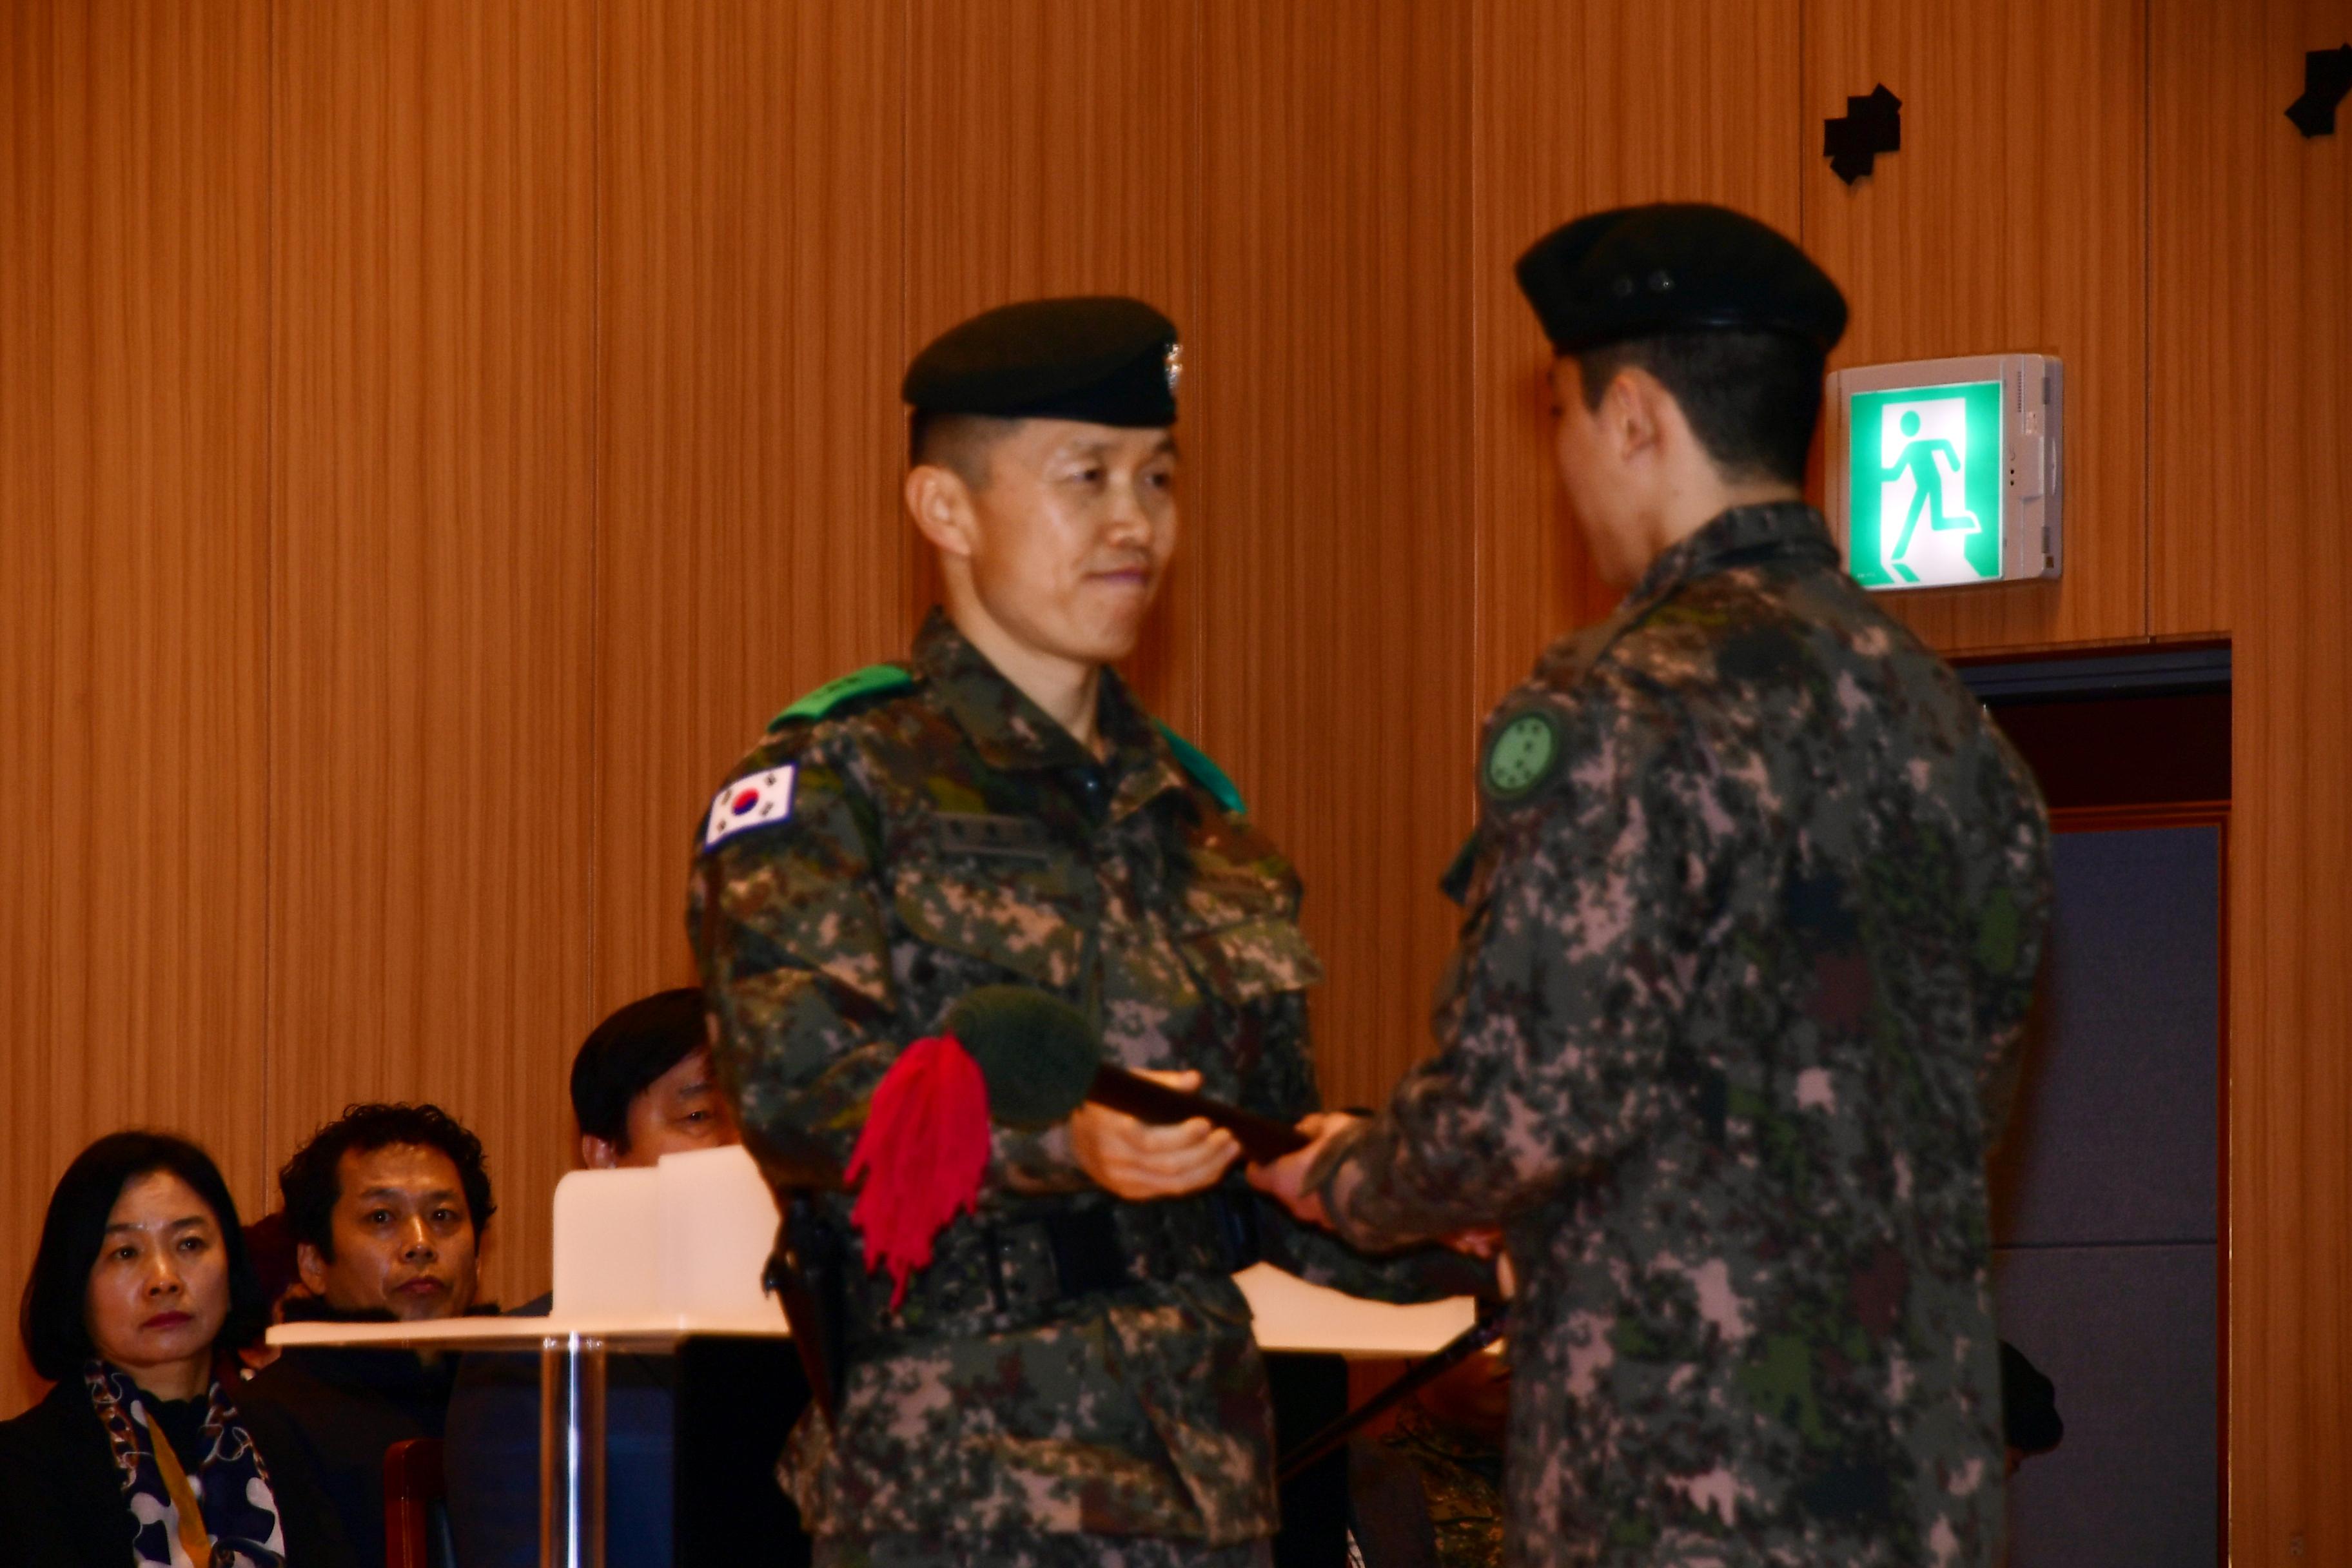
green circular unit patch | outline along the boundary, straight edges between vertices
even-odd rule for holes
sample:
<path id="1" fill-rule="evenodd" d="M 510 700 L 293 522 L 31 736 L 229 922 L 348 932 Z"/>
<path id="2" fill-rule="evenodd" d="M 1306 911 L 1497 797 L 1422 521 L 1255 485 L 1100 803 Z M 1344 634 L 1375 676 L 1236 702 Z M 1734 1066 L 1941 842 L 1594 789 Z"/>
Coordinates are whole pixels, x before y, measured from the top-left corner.
<path id="1" fill-rule="evenodd" d="M 1484 782 L 1490 794 L 1507 801 L 1526 795 L 1550 776 L 1560 758 L 1559 729 L 1550 714 L 1540 710 L 1525 711 L 1502 726 L 1490 743 L 1483 770 Z"/>

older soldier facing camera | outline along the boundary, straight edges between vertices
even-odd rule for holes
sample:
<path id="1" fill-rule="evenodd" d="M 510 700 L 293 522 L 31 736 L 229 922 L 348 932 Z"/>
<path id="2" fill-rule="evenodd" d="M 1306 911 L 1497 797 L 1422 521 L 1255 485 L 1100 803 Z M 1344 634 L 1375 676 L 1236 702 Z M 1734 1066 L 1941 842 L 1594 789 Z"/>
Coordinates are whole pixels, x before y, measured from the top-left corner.
<path id="1" fill-rule="evenodd" d="M 689 924 L 720 1030 L 719 1062 L 747 1142 L 772 1173 L 841 1165 L 885 1074 L 976 987 L 1025 984 L 1075 1004 L 1099 1029 L 1110 1059 L 1286 1121 L 1315 1107 L 1304 994 L 1321 971 L 1297 924 L 1297 879 L 1217 767 L 1145 713 L 1108 665 L 1133 650 L 1177 540 L 1176 332 L 1164 315 L 1133 300 L 1077 298 L 1010 305 L 958 326 L 919 355 L 905 381 L 913 413 L 905 507 L 939 557 L 948 604 L 921 627 L 908 660 L 845 677 L 787 709 L 711 805 L 698 860 Z M 841 1194 L 802 1198 L 801 1259 L 845 1295 L 846 1373 L 835 1424 L 805 1418 L 783 1467 L 824 1563 L 870 1564 L 1260 1564 L 1276 1524 L 1267 1383 L 1232 1272 L 1256 1256 L 1369 1294 L 1379 1283 L 1241 1183 L 1233 1136 L 1201 1121 L 1155 1128 L 1093 1105 L 1041 1131 L 995 1131 L 976 1214 L 950 1223 L 896 1303 Z"/>
<path id="2" fill-rule="evenodd" d="M 1481 820 L 1446 884 L 1466 914 L 1439 1014 L 1439 1054 L 1407 1076 L 1382 1116 L 1322 1121 L 1320 1145 L 1255 1173 L 1260 1183 L 1367 1247 L 1498 1223 L 1519 1276 L 1507 1486 L 1510 1560 L 1522 1564 L 1992 1564 L 2002 1528 L 2000 1371 L 1990 1293 L 1985 1154 L 2000 1130 L 2050 905 L 2046 820 L 2032 779 L 1951 671 L 1847 577 L 1822 519 L 1799 499 L 1826 356 L 1846 319 L 1836 287 L 1780 235 L 1719 207 L 1654 205 L 1585 216 L 1537 243 L 1517 275 L 1553 345 L 1558 468 L 1595 559 L 1629 594 L 1608 621 L 1555 644 L 1488 720 L 1478 780 Z"/>

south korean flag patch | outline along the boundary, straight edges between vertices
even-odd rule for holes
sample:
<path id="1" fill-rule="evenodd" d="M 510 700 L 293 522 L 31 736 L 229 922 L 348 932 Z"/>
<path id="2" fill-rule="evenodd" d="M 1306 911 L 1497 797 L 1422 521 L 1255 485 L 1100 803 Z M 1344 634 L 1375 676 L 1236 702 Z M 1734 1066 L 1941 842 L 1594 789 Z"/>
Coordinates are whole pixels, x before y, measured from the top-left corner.
<path id="1" fill-rule="evenodd" d="M 722 788 L 709 809 L 702 848 L 706 853 L 738 835 L 758 828 L 778 826 L 789 820 L 793 798 L 794 767 L 789 764 L 740 778 Z"/>

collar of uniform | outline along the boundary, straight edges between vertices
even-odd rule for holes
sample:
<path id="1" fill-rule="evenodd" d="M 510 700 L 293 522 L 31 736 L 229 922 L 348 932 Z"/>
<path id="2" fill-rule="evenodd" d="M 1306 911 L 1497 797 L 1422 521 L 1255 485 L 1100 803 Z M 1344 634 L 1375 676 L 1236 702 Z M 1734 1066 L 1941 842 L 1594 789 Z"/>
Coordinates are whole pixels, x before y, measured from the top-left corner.
<path id="1" fill-rule="evenodd" d="M 1074 736 L 1003 676 L 940 609 L 932 610 L 919 633 L 912 650 L 912 661 L 974 743 L 985 762 L 999 769 L 1019 769 L 1081 765 L 1090 761 Z"/>
<path id="2" fill-rule="evenodd" d="M 1727 568 L 1775 558 L 1816 556 L 1824 563 L 1834 564 L 1839 557 L 1822 516 L 1807 503 L 1790 500 L 1733 508 L 1723 512 L 1660 555 L 1650 566 L 1627 598 L 1628 604 L 1659 599 L 1683 584 Z"/>
<path id="3" fill-rule="evenodd" d="M 1114 671 L 1105 668 L 1097 723 L 1114 748 L 1108 762 L 1113 782 L 1113 797 L 1109 816 L 1114 820 L 1121 820 L 1163 793 L 1188 788 L 1190 776 L 1177 759 L 1172 748 Z"/>
<path id="4" fill-rule="evenodd" d="M 933 609 L 917 636 L 912 659 L 990 766 L 1010 770 L 1087 766 L 1095 762 L 1075 738 L 1001 673 L 940 610 Z M 1182 789 L 1185 778 L 1171 750 L 1113 669 L 1102 670 L 1097 721 L 1111 750 L 1102 763 L 1112 787 L 1111 817 L 1121 818 L 1167 789 Z"/>

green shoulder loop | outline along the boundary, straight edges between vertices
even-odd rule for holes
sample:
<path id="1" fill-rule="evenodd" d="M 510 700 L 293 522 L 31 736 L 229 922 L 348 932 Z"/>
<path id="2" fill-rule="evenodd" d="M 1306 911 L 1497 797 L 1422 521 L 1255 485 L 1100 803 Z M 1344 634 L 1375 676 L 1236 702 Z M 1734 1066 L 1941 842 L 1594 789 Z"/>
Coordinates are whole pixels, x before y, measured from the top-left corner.
<path id="1" fill-rule="evenodd" d="M 904 668 L 894 664 L 875 664 L 824 684 L 787 707 L 772 720 L 767 729 L 771 733 L 795 721 L 815 721 L 826 718 L 844 704 L 856 699 L 897 691 L 915 685 L 915 677 Z"/>
<path id="2" fill-rule="evenodd" d="M 1164 723 L 1155 719 L 1152 723 L 1169 744 L 1186 773 L 1214 797 L 1224 810 L 1233 815 L 1246 815 L 1245 804 L 1235 784 L 1213 761 Z"/>

